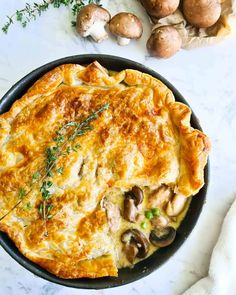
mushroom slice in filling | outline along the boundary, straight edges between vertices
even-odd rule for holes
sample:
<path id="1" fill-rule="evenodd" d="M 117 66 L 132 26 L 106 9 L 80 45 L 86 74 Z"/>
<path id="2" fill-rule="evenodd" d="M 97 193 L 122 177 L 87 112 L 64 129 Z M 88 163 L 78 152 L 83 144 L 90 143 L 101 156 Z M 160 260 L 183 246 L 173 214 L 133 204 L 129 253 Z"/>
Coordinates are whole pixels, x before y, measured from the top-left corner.
<path id="1" fill-rule="evenodd" d="M 125 244 L 123 248 L 124 253 L 125 252 L 127 260 L 131 263 L 133 263 L 136 257 L 140 258 L 144 258 L 147 256 L 149 249 L 149 242 L 147 238 L 142 232 L 137 229 L 130 229 L 126 231 L 121 235 L 121 242 Z"/>
<path id="2" fill-rule="evenodd" d="M 131 222 L 136 222 L 137 217 L 140 207 L 141 203 L 142 204 L 144 197 L 142 189 L 137 186 L 134 186 L 131 190 L 125 193 L 124 206 L 124 219 Z"/>
<path id="3" fill-rule="evenodd" d="M 160 229 L 152 230 L 150 234 L 149 239 L 152 244 L 157 247 L 165 247 L 171 244 L 174 240 L 176 236 L 176 231 L 174 228 L 169 226 L 169 227 L 162 228 Z"/>

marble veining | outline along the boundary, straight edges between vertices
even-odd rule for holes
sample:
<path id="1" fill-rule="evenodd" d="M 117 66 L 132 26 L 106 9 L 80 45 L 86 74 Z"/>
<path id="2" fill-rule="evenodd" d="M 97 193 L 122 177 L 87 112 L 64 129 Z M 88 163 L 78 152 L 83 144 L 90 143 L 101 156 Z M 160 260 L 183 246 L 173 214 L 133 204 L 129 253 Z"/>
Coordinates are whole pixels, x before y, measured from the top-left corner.
<path id="1" fill-rule="evenodd" d="M 138 42 L 133 42 L 127 47 L 116 46 L 114 36 L 99 45 L 78 37 L 70 25 L 70 15 L 67 9 L 63 7 L 60 11 L 51 9 L 42 15 L 40 19 L 30 24 L 27 28 L 23 29 L 18 25 L 13 26 L 7 35 L 0 33 L 0 98 L 17 81 L 29 72 L 47 62 L 66 56 L 87 53 L 100 53 L 117 55 L 135 60 L 157 71 L 165 77 L 176 86 L 193 108 L 199 119 L 205 132 L 210 136 L 212 144 L 211 163 L 211 179 L 206 203 L 202 215 L 190 237 L 181 248 L 178 253 L 158 270 L 140 281 L 121 287 L 109 290 L 91 291 L 71 289 L 50 283 L 33 275 L 15 262 L 4 250 L 0 248 L 0 294 L 9 295 L 23 295 L 28 294 L 39 295 L 72 295 L 76 294 L 117 295 L 137 295 L 142 294 L 179 295 L 196 281 L 206 275 L 211 253 L 219 233 L 225 213 L 236 196 L 236 96 L 235 86 L 236 70 L 236 39 L 233 37 L 216 46 L 188 51 L 182 51 L 169 60 L 158 60 L 148 56 L 145 44 L 151 30 L 148 18 L 140 4 L 135 0 L 103 0 L 103 4 L 113 14 L 119 11 L 132 11 L 140 17 L 144 25 L 144 35 Z M 0 19 L 0 24 L 4 24 L 5 16 L 24 6 L 25 0 L 1 0 Z"/>

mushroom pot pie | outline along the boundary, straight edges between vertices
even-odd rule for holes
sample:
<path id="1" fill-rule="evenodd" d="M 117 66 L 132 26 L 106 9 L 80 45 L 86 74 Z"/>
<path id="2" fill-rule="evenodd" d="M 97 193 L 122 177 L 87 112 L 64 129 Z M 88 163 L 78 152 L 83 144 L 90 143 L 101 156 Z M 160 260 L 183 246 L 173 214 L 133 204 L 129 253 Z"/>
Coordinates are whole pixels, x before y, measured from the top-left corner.
<path id="1" fill-rule="evenodd" d="M 0 230 L 7 233 L 19 249 L 27 258 L 59 277 L 66 278 L 117 276 L 118 269 L 132 265 L 150 255 L 160 247 L 168 246 L 174 240 L 176 231 L 188 208 L 190 197 L 196 194 L 204 184 L 204 169 L 210 148 L 209 140 L 201 131 L 193 129 L 190 125 L 191 111 L 188 106 L 176 101 L 172 93 L 163 83 L 149 75 L 129 69 L 117 73 L 106 70 L 97 61 L 85 67 L 75 64 L 62 65 L 49 72 L 36 82 L 21 99 L 17 100 L 8 112 L 0 116 Z"/>

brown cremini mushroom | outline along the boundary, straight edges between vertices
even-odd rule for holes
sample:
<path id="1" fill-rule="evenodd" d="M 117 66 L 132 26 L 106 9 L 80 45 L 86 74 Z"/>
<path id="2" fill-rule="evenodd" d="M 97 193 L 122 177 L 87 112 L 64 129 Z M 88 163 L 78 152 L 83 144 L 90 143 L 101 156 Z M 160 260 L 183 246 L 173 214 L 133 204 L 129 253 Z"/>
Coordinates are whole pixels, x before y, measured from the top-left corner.
<path id="1" fill-rule="evenodd" d="M 152 244 L 157 247 L 165 247 L 171 244 L 174 240 L 176 236 L 176 231 L 174 228 L 169 226 L 169 227 L 162 228 L 160 229 L 152 230 L 150 234 L 149 239 Z"/>
<path id="2" fill-rule="evenodd" d="M 135 222 L 136 221 L 136 217 L 138 212 L 136 205 L 135 207 L 134 199 L 127 197 L 124 200 L 124 219 L 131 222 Z"/>
<path id="3" fill-rule="evenodd" d="M 109 28 L 112 34 L 116 36 L 117 36 L 117 41 L 120 46 L 128 45 L 131 39 L 139 39 L 142 35 L 143 31 L 143 27 L 141 22 L 139 18 L 135 15 L 131 13 L 122 12 L 117 14 L 111 19 L 111 20 L 109 24 Z"/>
<path id="4" fill-rule="evenodd" d="M 135 244 L 125 244 L 123 248 L 124 253 L 125 252 L 127 260 L 128 260 L 132 265 L 137 255 L 139 250 L 138 249 L 137 245 Z"/>
<path id="5" fill-rule="evenodd" d="M 184 0 L 183 3 L 183 12 L 186 19 L 190 24 L 199 28 L 207 28 L 215 24 L 220 17 L 221 13 L 221 5 L 219 0 Z"/>
<path id="6" fill-rule="evenodd" d="M 110 14 L 107 10 L 103 8 L 98 5 L 92 4 L 88 4 L 81 9 L 77 16 L 76 29 L 77 31 L 82 37 L 86 37 L 91 36 L 96 42 L 100 42 L 109 37 L 105 29 L 105 25 L 109 22 L 111 18 Z"/>
<path id="7" fill-rule="evenodd" d="M 134 186 L 131 190 L 125 193 L 124 206 L 124 219 L 131 222 L 135 222 L 138 212 L 138 207 L 143 201 L 143 193 L 142 189 L 137 186 Z"/>
<path id="8" fill-rule="evenodd" d="M 180 49 L 182 44 L 182 40 L 177 30 L 172 26 L 161 26 L 163 27 L 156 28 L 152 33 L 150 37 L 147 42 L 147 48 L 151 56 L 152 56 L 160 58 L 168 58 L 172 56 Z"/>
<path id="9" fill-rule="evenodd" d="M 136 229 L 129 229 L 122 234 L 121 239 L 122 243 L 126 244 L 125 245 L 123 249 L 129 262 L 132 263 L 136 257 L 141 258 L 143 258 L 147 256 L 149 249 L 149 242 L 146 236 L 140 231 Z"/>
<path id="10" fill-rule="evenodd" d="M 163 18 L 175 12 L 179 5 L 180 1 L 181 0 L 141 0 L 141 2 L 144 7 L 148 13 L 150 15 L 160 19 L 161 18 Z"/>

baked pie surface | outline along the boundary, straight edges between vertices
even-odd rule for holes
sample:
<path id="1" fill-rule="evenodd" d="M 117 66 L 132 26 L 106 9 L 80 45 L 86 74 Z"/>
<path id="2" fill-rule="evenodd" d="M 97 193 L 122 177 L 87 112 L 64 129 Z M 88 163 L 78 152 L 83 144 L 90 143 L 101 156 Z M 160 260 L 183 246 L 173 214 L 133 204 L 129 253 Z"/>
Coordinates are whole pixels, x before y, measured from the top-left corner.
<path id="1" fill-rule="evenodd" d="M 143 189 L 144 201 L 140 210 L 141 217 L 152 201 L 164 212 L 168 207 L 170 212 L 176 198 L 187 198 L 196 194 L 204 184 L 204 170 L 211 145 L 206 135 L 190 126 L 191 111 L 188 106 L 176 101 L 171 91 L 160 81 L 144 73 L 128 69 L 117 73 L 106 70 L 97 61 L 85 67 L 75 64 L 62 65 L 49 72 L 36 82 L 23 97 L 16 101 L 8 112 L 0 116 L 0 218 L 6 214 L 21 200 L 19 205 L 0 221 L 0 230 L 7 233 L 19 249 L 26 257 L 59 277 L 66 278 L 117 276 L 118 268 L 130 265 L 125 257 L 120 237 L 123 231 L 130 228 L 140 229 L 140 222 L 131 223 L 123 218 L 123 207 L 124 193 L 137 186 Z M 50 188 L 51 196 L 49 202 L 53 204 L 51 212 L 52 217 L 47 222 L 47 236 L 45 236 L 45 223 L 39 212 L 39 207 L 42 200 L 41 183 L 36 181 L 30 188 L 30 193 L 23 197 L 19 192 L 26 186 L 32 185 L 32 175 L 45 168 L 45 150 L 54 144 L 53 139 L 58 129 L 67 122 L 81 120 L 108 103 L 109 107 L 98 116 L 91 124 L 94 128 L 83 136 L 76 138 L 72 145 L 79 145 L 78 151 L 71 151 L 58 158 L 55 169 L 49 178 L 52 183 Z M 165 186 L 172 190 L 172 197 L 166 200 L 156 200 L 154 194 Z M 147 236 L 151 228 L 149 224 L 146 229 L 141 229 Z M 63 173 L 57 173 L 57 167 L 63 167 Z M 157 248 L 150 248 L 150 254 Z M 104 206 L 104 199 L 108 205 Z"/>

